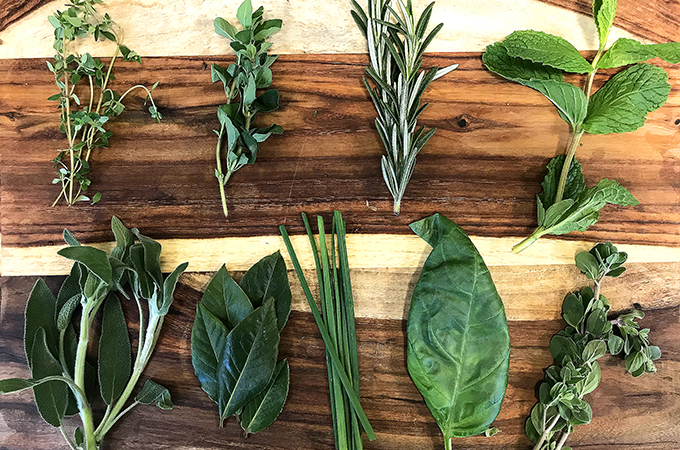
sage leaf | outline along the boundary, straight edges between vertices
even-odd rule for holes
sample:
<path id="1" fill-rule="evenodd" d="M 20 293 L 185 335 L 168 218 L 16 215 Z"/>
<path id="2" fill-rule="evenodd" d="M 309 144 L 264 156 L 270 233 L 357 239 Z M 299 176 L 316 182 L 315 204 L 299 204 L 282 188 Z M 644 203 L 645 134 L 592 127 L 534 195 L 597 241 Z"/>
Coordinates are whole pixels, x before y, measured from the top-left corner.
<path id="1" fill-rule="evenodd" d="M 244 275 L 240 282 L 240 286 L 252 303 L 252 306 L 256 308 L 262 305 L 266 299 L 272 298 L 274 299 L 279 331 L 283 329 L 287 321 L 291 309 L 292 297 L 286 266 L 281 254 L 278 250 L 276 253 L 263 258 L 250 268 Z"/>
<path id="2" fill-rule="evenodd" d="M 592 10 L 593 8 L 593 18 L 597 29 L 600 49 L 605 49 L 611 28 L 612 27 L 617 8 L 617 0 L 593 0 Z"/>
<path id="3" fill-rule="evenodd" d="M 105 251 L 89 246 L 71 246 L 59 250 L 57 253 L 64 257 L 78 262 L 88 269 L 89 272 L 93 274 L 108 285 L 112 280 L 112 270 L 109 262 L 108 255 Z"/>
<path id="4" fill-rule="evenodd" d="M 6 379 L 0 380 L 0 394 L 6 394 L 21 391 L 32 387 L 36 385 L 35 381 L 31 379 L 10 378 Z"/>
<path id="5" fill-rule="evenodd" d="M 163 285 L 163 281 L 161 269 L 160 258 L 162 247 L 160 243 L 149 237 L 142 235 L 137 228 L 134 228 L 130 231 L 137 237 L 141 244 L 143 249 L 144 269 L 159 288 Z"/>
<path id="6" fill-rule="evenodd" d="M 163 282 L 163 293 L 161 301 L 158 308 L 158 314 L 162 316 L 166 315 L 174 299 L 174 292 L 179 278 L 188 266 L 188 261 L 177 266 L 174 270 Z"/>
<path id="7" fill-rule="evenodd" d="M 508 382 L 510 343 L 504 308 L 488 270 L 476 248 L 464 231 L 444 216 L 436 214 L 411 225 L 412 230 L 433 247 L 413 292 L 407 326 L 407 362 L 409 373 L 442 431 L 446 440 L 483 433 L 498 415 Z"/>
<path id="8" fill-rule="evenodd" d="M 239 7 L 237 11 L 237 18 L 244 28 L 248 28 L 252 27 L 253 23 L 253 16 L 252 5 L 251 0 L 245 0 Z"/>
<path id="9" fill-rule="evenodd" d="M 63 237 L 65 242 L 70 246 L 79 246 L 81 245 L 77 239 L 74 236 L 68 229 L 64 229 L 63 232 Z"/>
<path id="10" fill-rule="evenodd" d="M 57 328 L 60 332 L 65 331 L 70 324 L 71 319 L 74 312 L 76 308 L 80 303 L 80 295 L 74 296 L 66 302 L 59 312 L 57 316 Z"/>
<path id="11" fill-rule="evenodd" d="M 618 73 L 593 95 L 588 105 L 588 113 L 583 125 L 583 129 L 592 134 L 624 133 L 636 130 L 644 125 L 647 114 L 659 108 L 666 102 L 671 89 L 667 74 L 662 68 L 648 64 L 638 64 Z"/>
<path id="12" fill-rule="evenodd" d="M 45 341 L 49 351 L 53 355 L 58 355 L 58 344 L 59 332 L 56 325 L 56 305 L 57 301 L 54 296 L 45 283 L 43 279 L 39 279 L 35 284 L 29 296 L 25 311 L 24 336 L 24 348 L 29 368 L 33 368 L 33 357 L 32 353 L 35 343 L 36 336 L 39 329 L 45 335 Z"/>
<path id="13" fill-rule="evenodd" d="M 288 394 L 290 370 L 288 362 L 285 358 L 277 363 L 273 374 L 269 383 L 264 390 L 245 405 L 241 414 L 241 425 L 245 432 L 250 434 L 259 432 L 272 424 L 282 411 Z"/>
<path id="14" fill-rule="evenodd" d="M 592 66 L 579 52 L 575 47 L 563 38 L 553 35 L 538 31 L 528 30 L 516 31 L 511 34 L 502 41 L 503 45 L 507 50 L 509 56 L 521 58 L 532 62 L 550 66 L 566 72 L 577 73 L 588 73 L 594 70 Z"/>
<path id="15" fill-rule="evenodd" d="M 232 40 L 236 40 L 237 29 L 227 21 L 220 17 L 214 18 L 214 29 L 217 34 L 221 36 L 226 37 Z"/>
<path id="16" fill-rule="evenodd" d="M 511 57 L 502 42 L 497 42 L 486 47 L 486 52 L 482 55 L 482 59 L 486 67 L 491 71 L 507 79 L 524 84 L 527 80 L 542 80 L 563 81 L 563 76 L 561 71 L 552 67 L 531 61 L 526 59 Z"/>
<path id="17" fill-rule="evenodd" d="M 101 334 L 99 341 L 98 362 L 98 373 L 100 388 L 100 394 L 107 405 L 111 405 L 123 393 L 131 374 L 131 347 L 126 320 L 118 297 L 114 294 L 110 294 L 104 303 Z"/>
<path id="18" fill-rule="evenodd" d="M 191 341 L 191 352 L 194 371 L 201 384 L 202 388 L 213 402 L 220 402 L 220 385 L 218 381 L 218 372 L 226 344 L 226 339 L 229 332 L 228 328 L 199 301 L 192 330 Z"/>
<path id="19" fill-rule="evenodd" d="M 200 303 L 213 315 L 221 321 L 231 330 L 240 322 L 254 310 L 253 306 L 251 302 L 240 286 L 234 281 L 228 273 L 225 265 L 223 265 L 214 276 L 206 288 Z"/>
<path id="20" fill-rule="evenodd" d="M 68 387 L 64 382 L 56 380 L 35 385 L 33 388 L 35 401 L 41 416 L 46 422 L 55 427 L 60 427 L 66 411 L 68 403 Z M 50 376 L 60 376 L 62 373 L 62 366 L 52 353 L 47 344 L 45 330 L 41 327 L 36 330 L 32 348 L 33 364 L 31 368 L 31 375 L 34 380 L 38 380 Z"/>
<path id="21" fill-rule="evenodd" d="M 609 49 L 598 62 L 597 67 L 603 69 L 614 68 L 646 61 L 650 59 L 658 57 L 669 63 L 674 64 L 680 63 L 680 43 L 643 44 L 636 40 L 625 38 L 620 38 Z"/>
<path id="22" fill-rule="evenodd" d="M 129 248 L 134 244 L 134 237 L 132 233 L 122 222 L 118 217 L 112 215 L 111 226 L 115 239 L 116 245 L 111 253 L 111 257 L 123 261 L 126 259 L 129 253 Z"/>
<path id="23" fill-rule="evenodd" d="M 259 308 L 255 310 L 236 325 L 227 337 L 221 364 L 218 370 L 218 382 L 220 390 L 220 417 L 222 421 L 235 414 L 267 386 L 275 367 L 280 337 L 278 331 L 273 299 L 269 299 Z"/>
<path id="24" fill-rule="evenodd" d="M 146 405 L 155 402 L 160 409 L 167 410 L 171 410 L 173 406 L 170 393 L 168 389 L 157 383 L 152 380 L 147 380 L 142 389 L 135 397 L 135 401 Z"/>

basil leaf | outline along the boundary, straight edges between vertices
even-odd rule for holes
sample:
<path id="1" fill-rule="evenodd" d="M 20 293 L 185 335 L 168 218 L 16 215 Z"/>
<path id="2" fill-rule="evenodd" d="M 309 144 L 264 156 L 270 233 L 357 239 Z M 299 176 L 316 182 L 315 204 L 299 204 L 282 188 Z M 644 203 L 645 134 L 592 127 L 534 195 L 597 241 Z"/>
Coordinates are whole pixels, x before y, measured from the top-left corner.
<path id="1" fill-rule="evenodd" d="M 592 134 L 622 133 L 636 130 L 644 125 L 647 114 L 659 108 L 666 102 L 671 89 L 667 74 L 662 68 L 648 64 L 639 64 L 617 74 L 592 96 L 588 106 L 588 113 L 582 127 L 585 131 Z"/>
<path id="2" fill-rule="evenodd" d="M 131 347 L 126 320 L 118 297 L 114 294 L 110 294 L 103 305 L 103 311 L 101 335 L 99 340 L 98 363 L 98 373 L 101 397 L 107 405 L 111 405 L 123 393 L 131 374 Z"/>
<path id="3" fill-rule="evenodd" d="M 212 401 L 218 402 L 220 397 L 220 387 L 218 381 L 218 372 L 226 344 L 226 339 L 229 332 L 227 327 L 205 307 L 200 301 L 197 306 L 196 315 L 192 329 L 191 344 L 192 363 L 196 376 L 199 380 L 202 388 Z"/>
<path id="4" fill-rule="evenodd" d="M 626 65 L 640 63 L 658 57 L 671 64 L 676 64 L 680 63 L 680 43 L 643 44 L 636 40 L 625 38 L 620 38 L 609 49 L 598 62 L 597 67 L 604 69 L 620 67 Z"/>
<path id="5" fill-rule="evenodd" d="M 160 409 L 167 410 L 171 410 L 173 406 L 170 393 L 167 388 L 151 380 L 147 380 L 142 389 L 135 397 L 135 401 L 146 405 L 155 402 Z"/>
<path id="6" fill-rule="evenodd" d="M 407 363 L 409 372 L 446 439 L 483 433 L 498 415 L 507 385 L 510 348 L 508 329 L 503 304 L 480 254 L 463 230 L 442 215 L 436 214 L 411 225 L 412 230 L 433 247 L 413 292 L 407 326 Z"/>
<path id="7" fill-rule="evenodd" d="M 592 66 L 579 52 L 573 45 L 561 37 L 538 31 L 528 30 L 516 31 L 511 34 L 502 41 L 503 44 L 507 50 L 509 56 L 516 57 L 553 67 L 566 72 L 577 73 L 588 73 L 594 70 Z"/>
<path id="8" fill-rule="evenodd" d="M 598 33 L 600 48 L 604 49 L 606 46 L 610 31 L 616 14 L 617 4 L 617 0 L 594 0 L 592 5 L 593 13 L 593 17 Z"/>
<path id="9" fill-rule="evenodd" d="M 240 423 L 245 432 L 249 434 L 256 433 L 266 428 L 273 423 L 283 409 L 288 394 L 290 370 L 288 362 L 285 358 L 277 363 L 273 374 L 269 383 L 265 389 L 244 406 L 243 411 L 240 416 Z"/>
<path id="10" fill-rule="evenodd" d="M 263 258 L 250 268 L 244 275 L 240 282 L 240 286 L 252 303 L 253 307 L 260 307 L 266 299 L 274 298 L 279 331 L 283 329 L 287 321 L 291 310 L 292 298 L 286 265 L 280 252 L 277 252 Z"/>
<path id="11" fill-rule="evenodd" d="M 278 330 L 273 298 L 241 320 L 227 336 L 225 348 L 221 358 L 221 364 L 218 369 L 218 377 L 220 417 L 222 421 L 235 414 L 249 402 L 267 386 L 275 367 L 280 338 Z"/>
<path id="12" fill-rule="evenodd" d="M 214 276 L 208 285 L 202 298 L 201 303 L 207 310 L 224 324 L 228 329 L 232 329 L 241 321 L 252 312 L 254 308 L 249 299 L 242 289 L 231 277 L 228 273 L 224 264 Z"/>
<path id="13" fill-rule="evenodd" d="M 68 386 L 62 381 L 55 380 L 36 385 L 33 387 L 35 401 L 41 416 L 46 422 L 55 427 L 61 426 L 62 420 L 65 414 L 68 403 Z M 60 376 L 62 373 L 62 366 L 52 353 L 46 340 L 46 334 L 44 329 L 40 326 L 36 331 L 32 347 L 33 366 L 31 368 L 31 375 L 34 380 L 38 380 L 50 376 Z"/>

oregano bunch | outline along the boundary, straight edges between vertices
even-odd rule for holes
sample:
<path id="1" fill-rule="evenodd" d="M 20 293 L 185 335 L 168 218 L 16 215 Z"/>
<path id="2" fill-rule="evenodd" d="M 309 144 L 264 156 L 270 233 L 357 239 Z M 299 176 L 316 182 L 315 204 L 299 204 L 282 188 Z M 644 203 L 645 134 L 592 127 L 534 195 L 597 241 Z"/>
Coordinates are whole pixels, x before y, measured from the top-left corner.
<path id="1" fill-rule="evenodd" d="M 25 310 L 24 345 L 31 378 L 0 380 L 0 395 L 32 388 L 38 410 L 46 423 L 59 428 L 71 450 L 98 450 L 105 436 L 118 421 L 137 405 L 154 403 L 162 409 L 173 409 L 168 389 L 149 379 L 130 403 L 130 398 L 154 350 L 165 318 L 173 301 L 175 285 L 189 263 L 180 264 L 167 278 L 163 279 L 160 262 L 161 244 L 134 229 L 127 229 L 115 215 L 111 223 L 116 245 L 109 253 L 94 247 L 81 245 L 68 230 L 64 230 L 64 238 L 69 246 L 58 251 L 59 255 L 74 261 L 72 268 L 55 297 L 42 279 L 38 280 L 30 294 Z M 138 340 L 137 353 L 133 356 L 127 323 L 118 293 L 127 299 L 133 298 L 139 311 Z M 94 421 L 92 405 L 97 399 L 97 393 L 108 407 L 97 426 Z M 72 432 L 67 431 L 63 418 L 80 414 L 81 425 Z M 101 310 L 101 327 L 97 344 L 93 342 L 94 323 Z M 94 343 L 98 345 L 96 367 L 87 359 Z M 143 305 L 147 306 L 145 315 Z"/>
<path id="2" fill-rule="evenodd" d="M 487 47 L 482 59 L 489 70 L 507 79 L 532 88 L 542 93 L 557 107 L 559 116 L 571 126 L 572 138 L 566 153 L 551 160 L 548 165 L 548 174 L 543 183 L 543 191 L 537 198 L 538 226 L 532 234 L 513 248 L 514 253 L 520 252 L 544 235 L 560 235 L 575 231 L 584 231 L 599 220 L 599 210 L 607 204 L 616 204 L 626 206 L 640 204 L 629 191 L 614 180 L 604 179 L 587 190 L 579 163 L 573 158 L 584 133 L 597 134 L 623 133 L 633 131 L 644 125 L 647 114 L 659 108 L 666 102 L 671 89 L 667 74 L 662 68 L 642 62 L 657 57 L 674 64 L 680 63 L 680 43 L 670 43 L 646 45 L 632 39 L 620 38 L 607 50 L 608 39 L 617 8 L 617 0 L 593 0 L 593 17 L 598 32 L 599 48 L 592 61 L 586 60 L 572 44 L 560 37 L 534 30 L 516 31 L 503 40 Z M 593 83 L 598 70 L 631 66 L 616 74 L 599 90 L 592 92 Z M 563 80 L 563 72 L 587 75 L 582 89 Z"/>
<path id="3" fill-rule="evenodd" d="M 119 55 L 123 60 L 141 63 L 141 57 L 122 43 L 122 33 L 107 12 L 102 18 L 93 6 L 104 0 L 72 0 L 65 11 L 57 11 L 47 19 L 54 28 L 54 62 L 47 61 L 48 68 L 54 75 L 59 92 L 49 97 L 49 101 L 57 101 L 60 109 L 60 131 L 66 135 L 68 147 L 60 151 L 52 161 L 57 172 L 52 182 L 62 186 L 53 206 L 63 197 L 69 206 L 79 201 L 90 201 L 94 204 L 102 198 L 99 191 L 91 198 L 83 194 L 91 184 L 89 177 L 91 153 L 98 148 L 107 148 L 113 133 L 105 128 L 110 119 L 120 115 L 125 109 L 123 101 L 133 90 L 140 89 L 146 92 L 146 101 L 150 101 L 149 111 L 152 117 L 160 122 L 162 115 L 158 110 L 151 95 L 158 83 L 149 88 L 141 84 L 131 87 L 121 95 L 109 87 L 109 82 L 114 79 L 113 67 Z M 72 41 L 91 35 L 95 41 L 114 41 L 115 49 L 108 66 L 88 53 L 79 54 L 71 48 Z"/>
<path id="4" fill-rule="evenodd" d="M 212 82 L 223 82 L 227 103 L 218 107 L 217 115 L 220 123 L 220 130 L 214 130 L 218 137 L 216 149 L 216 160 L 217 166 L 214 173 L 219 183 L 222 204 L 224 215 L 228 216 L 225 187 L 232 174 L 247 164 L 254 164 L 259 150 L 259 145 L 273 134 L 280 134 L 284 131 L 281 126 L 274 124 L 263 128 L 253 127 L 253 119 L 258 112 L 271 112 L 279 108 L 279 92 L 275 89 L 268 89 L 272 83 L 272 72 L 270 67 L 278 57 L 266 54 L 272 43 L 267 41 L 268 37 L 280 30 L 283 21 L 279 19 L 263 20 L 263 6 L 253 12 L 251 0 L 245 0 L 237 9 L 237 18 L 242 27 L 241 31 L 220 16 L 214 20 L 215 32 L 221 36 L 228 38 L 236 56 L 236 61 L 225 68 L 213 63 L 211 67 Z M 257 89 L 267 89 L 258 96 Z M 223 169 L 223 157 L 226 167 Z"/>
<path id="5" fill-rule="evenodd" d="M 373 85 L 364 77 L 364 82 L 378 114 L 375 123 L 387 154 L 381 157 L 382 175 L 394 200 L 394 213 L 399 214 L 403 196 L 413 173 L 417 155 L 436 131 L 436 127 L 426 131 L 424 126 L 417 130 L 417 118 L 428 105 L 420 102 L 423 93 L 430 83 L 457 68 L 458 63 L 441 69 L 435 67 L 422 71 L 423 54 L 444 24 L 439 24 L 426 34 L 434 3 L 429 4 L 416 21 L 411 0 L 396 0 L 397 7 L 393 7 L 393 0 L 368 0 L 367 14 L 355 0 L 351 0 L 353 8 L 351 14 L 367 41 L 370 62 L 365 72 Z"/>
<path id="6" fill-rule="evenodd" d="M 625 369 L 635 377 L 657 371 L 653 361 L 661 356 L 659 348 L 649 344 L 649 329 L 642 329 L 636 320 L 644 317 L 644 313 L 636 309 L 620 315 L 612 320 L 608 320 L 609 302 L 601 293 L 601 285 L 606 277 L 617 277 L 624 273 L 627 254 L 619 251 L 611 242 L 597 244 L 588 252 L 581 252 L 576 257 L 576 265 L 593 283 L 593 287 L 585 287 L 566 296 L 562 306 L 562 315 L 568 326 L 553 337 L 550 342 L 550 351 L 556 362 L 546 370 L 544 382 L 539 386 L 539 401 L 533 408 L 525 424 L 526 434 L 535 445 L 533 450 L 567 450 L 565 443 L 576 426 L 591 423 L 592 409 L 584 397 L 596 389 L 600 381 L 601 373 L 597 360 L 608 353 L 625 357 Z"/>

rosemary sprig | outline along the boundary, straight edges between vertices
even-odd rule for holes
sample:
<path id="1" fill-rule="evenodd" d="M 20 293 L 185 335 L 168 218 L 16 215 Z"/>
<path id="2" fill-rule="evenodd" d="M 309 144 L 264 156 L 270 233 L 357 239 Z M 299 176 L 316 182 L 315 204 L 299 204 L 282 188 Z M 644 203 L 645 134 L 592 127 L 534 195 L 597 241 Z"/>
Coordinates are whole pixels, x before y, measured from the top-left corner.
<path id="1" fill-rule="evenodd" d="M 93 7 L 104 0 L 73 0 L 65 11 L 57 11 L 47 19 L 54 28 L 54 62 L 47 61 L 48 68 L 54 75 L 59 92 L 49 97 L 49 101 L 58 101 L 60 110 L 60 131 L 67 136 L 68 148 L 60 151 L 52 161 L 57 172 L 52 184 L 61 184 L 61 189 L 53 206 L 63 197 L 69 206 L 78 201 L 90 201 L 94 204 L 102 198 L 98 191 L 91 199 L 83 194 L 91 184 L 89 177 L 91 152 L 97 148 L 108 148 L 112 133 L 103 127 L 113 117 L 120 115 L 124 109 L 123 99 L 135 89 L 143 89 L 151 104 L 149 111 L 152 117 L 158 121 L 162 118 L 151 95 L 158 83 L 149 89 L 143 85 L 135 85 L 121 95 L 109 88 L 109 82 L 114 79 L 112 71 L 115 61 L 120 56 L 123 60 L 141 63 L 141 57 L 122 43 L 122 31 L 115 25 L 108 13 L 101 17 Z M 90 35 L 97 41 L 113 41 L 116 45 L 108 69 L 99 59 L 92 57 L 90 53 L 78 54 L 68 45 L 77 39 Z M 76 93 L 76 88 L 83 80 L 87 82 L 88 97 L 81 99 Z"/>
<path id="2" fill-rule="evenodd" d="M 434 67 L 428 70 L 421 70 L 423 53 L 444 24 L 440 24 L 425 35 L 435 2 L 427 6 L 416 22 L 411 1 L 397 0 L 398 12 L 392 6 L 392 0 L 368 0 L 368 15 L 355 0 L 351 0 L 353 10 L 351 14 L 367 41 L 370 64 L 366 69 L 366 74 L 373 82 L 373 87 L 365 77 L 364 82 L 378 114 L 376 126 L 385 148 L 387 155 L 383 155 L 381 161 L 382 173 L 388 188 L 394 199 L 394 213 L 399 215 L 402 198 L 413 173 L 417 155 L 437 129 L 425 130 L 424 126 L 416 131 L 418 117 L 428 104 L 420 105 L 421 96 L 430 83 L 457 68 L 456 64 L 441 69 Z"/>

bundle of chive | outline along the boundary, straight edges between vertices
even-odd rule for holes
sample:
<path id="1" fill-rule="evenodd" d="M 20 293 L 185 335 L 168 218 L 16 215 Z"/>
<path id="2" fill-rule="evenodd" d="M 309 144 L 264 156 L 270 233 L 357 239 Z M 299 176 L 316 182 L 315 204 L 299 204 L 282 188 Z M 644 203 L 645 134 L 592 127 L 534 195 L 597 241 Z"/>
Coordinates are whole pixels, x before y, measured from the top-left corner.
<path id="1" fill-rule="evenodd" d="M 319 246 L 318 249 L 306 214 L 301 214 L 307 232 L 314 257 L 318 279 L 321 313 L 318 308 L 307 283 L 285 227 L 281 224 L 280 231 L 300 282 L 324 342 L 326 351 L 331 406 L 335 437 L 335 445 L 338 450 L 359 450 L 363 448 L 361 438 L 360 423 L 370 440 L 374 440 L 376 436 L 360 403 L 358 361 L 354 309 L 345 236 L 345 224 L 339 211 L 335 211 L 333 216 L 331 238 L 331 252 L 329 257 L 323 218 L 318 216 Z"/>

